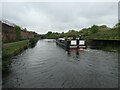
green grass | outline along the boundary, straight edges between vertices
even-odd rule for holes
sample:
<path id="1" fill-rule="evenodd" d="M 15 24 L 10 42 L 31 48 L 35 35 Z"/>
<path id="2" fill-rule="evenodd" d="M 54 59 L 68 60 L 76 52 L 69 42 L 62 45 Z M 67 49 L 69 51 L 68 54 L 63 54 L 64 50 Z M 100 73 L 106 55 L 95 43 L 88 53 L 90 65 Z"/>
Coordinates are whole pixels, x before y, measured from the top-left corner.
<path id="1" fill-rule="evenodd" d="M 115 29 L 111 30 L 106 30 L 102 29 L 104 30 L 98 30 L 100 31 L 94 34 L 90 35 L 90 38 L 94 39 L 107 40 L 120 40 L 119 33 L 118 35 L 118 30 L 113 30 Z"/>
<path id="2" fill-rule="evenodd" d="M 25 40 L 21 41 L 15 42 L 3 44 L 2 49 L 2 69 L 3 73 L 5 73 L 9 71 L 9 66 L 11 63 L 11 62 L 10 58 L 15 55 L 16 55 L 29 46 L 30 42 L 29 44 L 29 40 Z"/>
<path id="3" fill-rule="evenodd" d="M 39 39 L 39 37 L 35 37 L 37 38 L 33 38 L 28 40 L 19 41 L 10 43 L 3 43 L 2 48 L 2 69 L 3 73 L 8 73 L 9 71 L 9 65 L 10 65 L 12 61 L 10 59 L 11 57 L 16 55 L 19 54 L 19 53 L 33 44 L 37 43 L 37 42 Z"/>
<path id="4" fill-rule="evenodd" d="M 4 52 L 10 55 L 12 55 L 16 52 L 25 47 L 29 45 L 29 40 L 22 40 L 24 41 L 20 41 L 11 43 L 3 44 L 3 51 L 6 51 Z"/>

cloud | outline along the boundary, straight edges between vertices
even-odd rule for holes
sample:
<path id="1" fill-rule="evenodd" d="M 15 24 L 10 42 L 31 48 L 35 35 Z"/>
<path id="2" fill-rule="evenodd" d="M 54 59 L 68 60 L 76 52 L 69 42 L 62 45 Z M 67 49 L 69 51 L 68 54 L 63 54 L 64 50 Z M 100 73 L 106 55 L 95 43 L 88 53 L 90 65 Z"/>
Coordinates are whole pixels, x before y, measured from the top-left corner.
<path id="1" fill-rule="evenodd" d="M 120 2 L 119 0 L 118 7 L 118 18 L 120 21 Z"/>
<path id="2" fill-rule="evenodd" d="M 56 0 L 58 1 L 54 0 L 0 0 L 3 2 L 118 2 L 120 0 Z"/>
<path id="3" fill-rule="evenodd" d="M 117 2 L 85 2 L 87 3 L 83 2 L 46 2 L 19 2 L 21 3 L 13 2 L 3 2 L 2 5 L 2 12 L 3 18 L 8 20 L 23 27 L 25 27 L 31 30 L 35 31 L 39 33 L 46 33 L 46 32 L 51 30 L 52 31 L 62 32 L 71 29 L 75 28 L 73 29 L 79 30 L 82 28 L 90 26 L 94 24 L 105 24 L 111 27 L 115 25 L 117 23 L 118 19 L 118 6 Z"/>

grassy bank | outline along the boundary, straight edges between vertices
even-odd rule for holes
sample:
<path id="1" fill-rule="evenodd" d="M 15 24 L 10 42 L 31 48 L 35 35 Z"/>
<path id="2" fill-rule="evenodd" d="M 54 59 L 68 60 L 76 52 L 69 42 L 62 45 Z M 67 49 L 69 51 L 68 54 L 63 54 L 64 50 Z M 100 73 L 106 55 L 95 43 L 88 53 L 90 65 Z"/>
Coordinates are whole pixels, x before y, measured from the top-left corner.
<path id="1" fill-rule="evenodd" d="M 16 42 L 11 43 L 3 44 L 3 52 L 5 52 L 5 54 L 12 55 L 10 56 L 17 54 L 18 51 L 19 53 L 19 50 L 26 48 L 29 44 L 29 40 L 25 40 Z"/>
<path id="2" fill-rule="evenodd" d="M 7 73 L 9 70 L 9 65 L 10 65 L 12 61 L 10 60 L 11 58 L 12 57 L 18 54 L 22 51 L 26 49 L 30 46 L 34 47 L 33 46 L 35 45 L 39 38 L 32 38 L 28 40 L 19 41 L 10 43 L 4 43 L 2 46 L 2 69 L 3 73 Z"/>
<path id="3" fill-rule="evenodd" d="M 16 55 L 22 51 L 22 50 L 26 49 L 29 45 L 29 43 L 30 45 L 29 40 L 25 40 L 21 41 L 10 43 L 3 44 L 2 49 L 2 71 L 4 72 L 8 72 L 8 69 L 11 62 L 10 58 L 15 55 Z"/>

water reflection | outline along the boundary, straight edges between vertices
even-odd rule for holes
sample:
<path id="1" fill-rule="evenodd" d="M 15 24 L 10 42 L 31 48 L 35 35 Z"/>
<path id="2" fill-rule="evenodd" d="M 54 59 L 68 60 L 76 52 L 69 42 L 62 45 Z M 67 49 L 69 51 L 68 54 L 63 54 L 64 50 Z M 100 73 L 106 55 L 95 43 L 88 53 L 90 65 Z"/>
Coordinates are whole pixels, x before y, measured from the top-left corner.
<path id="1" fill-rule="evenodd" d="M 78 50 L 68 50 L 67 53 L 68 57 L 69 57 L 71 58 L 68 60 L 72 61 L 70 60 L 75 61 L 80 61 L 80 53 L 79 55 L 80 51 Z"/>
<path id="2" fill-rule="evenodd" d="M 72 51 L 68 50 L 67 53 L 68 55 L 72 55 L 70 54 L 75 52 L 77 57 L 78 55 L 79 57 L 79 50 Z"/>

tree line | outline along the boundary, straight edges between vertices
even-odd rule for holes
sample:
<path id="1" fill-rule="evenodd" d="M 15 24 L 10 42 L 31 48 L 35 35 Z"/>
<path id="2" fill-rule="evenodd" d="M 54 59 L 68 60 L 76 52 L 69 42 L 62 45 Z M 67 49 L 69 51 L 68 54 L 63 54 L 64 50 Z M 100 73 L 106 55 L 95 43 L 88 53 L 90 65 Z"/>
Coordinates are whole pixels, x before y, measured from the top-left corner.
<path id="1" fill-rule="evenodd" d="M 45 34 L 40 36 L 42 37 L 40 38 L 46 39 L 44 38 L 49 39 L 55 39 L 65 37 L 77 37 L 81 35 L 83 37 L 81 38 L 88 39 L 105 39 L 109 40 L 114 39 L 120 40 L 119 34 L 120 30 L 120 22 L 119 22 L 112 28 L 111 28 L 105 25 L 97 26 L 99 25 L 92 25 L 91 27 L 85 28 L 82 29 L 77 31 L 78 30 L 72 30 L 74 29 L 67 31 L 69 32 L 63 32 L 61 33 L 49 31 Z"/>

